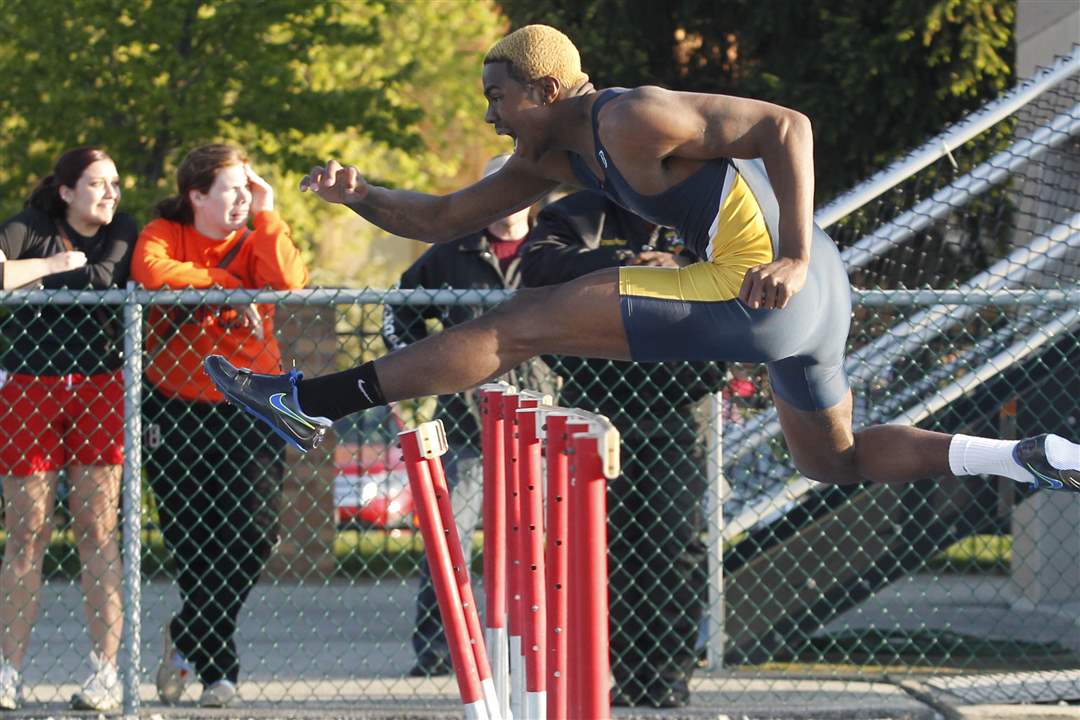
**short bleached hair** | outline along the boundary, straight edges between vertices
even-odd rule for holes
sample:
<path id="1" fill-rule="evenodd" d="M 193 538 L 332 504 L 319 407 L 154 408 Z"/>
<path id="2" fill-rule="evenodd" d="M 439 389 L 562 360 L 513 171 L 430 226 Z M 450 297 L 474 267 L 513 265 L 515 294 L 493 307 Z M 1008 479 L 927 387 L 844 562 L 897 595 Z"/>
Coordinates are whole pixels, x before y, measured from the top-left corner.
<path id="1" fill-rule="evenodd" d="M 530 82 L 542 77 L 549 76 L 555 78 L 561 86 L 569 90 L 576 89 L 588 81 L 588 75 L 581 71 L 580 53 L 571 40 L 564 33 L 548 25 L 535 24 L 525 26 L 507 35 L 493 45 L 484 58 L 484 64 L 508 62 L 511 76 L 522 82 Z"/>

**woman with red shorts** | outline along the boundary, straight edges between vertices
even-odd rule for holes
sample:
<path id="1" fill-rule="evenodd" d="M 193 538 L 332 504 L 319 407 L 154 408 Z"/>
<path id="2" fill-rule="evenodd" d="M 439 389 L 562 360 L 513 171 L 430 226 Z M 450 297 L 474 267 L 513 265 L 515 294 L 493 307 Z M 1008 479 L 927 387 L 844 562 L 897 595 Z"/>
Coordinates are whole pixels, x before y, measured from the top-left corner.
<path id="1" fill-rule="evenodd" d="M 21 671 L 32 627 L 38 616 L 43 557 L 51 538 L 56 481 L 60 470 L 66 470 L 73 528 L 83 569 L 81 575 L 90 638 L 92 674 L 71 700 L 75 708 L 103 711 L 118 708 L 122 698 L 116 663 L 122 628 L 121 565 L 117 532 L 123 444 L 123 389 L 117 308 L 101 305 L 22 305 L 0 321 L 0 332 L 5 340 L 0 356 L 5 381 L 0 389 L 0 472 L 3 476 L 4 524 L 7 535 L 0 577 L 0 709 L 15 709 L 22 699 Z M 88 147 L 67 151 L 31 194 L 23 210 L 0 225 L 0 288 L 101 289 L 126 284 L 138 228 L 132 217 L 117 212 L 121 191 L 116 165 L 104 151 Z"/>

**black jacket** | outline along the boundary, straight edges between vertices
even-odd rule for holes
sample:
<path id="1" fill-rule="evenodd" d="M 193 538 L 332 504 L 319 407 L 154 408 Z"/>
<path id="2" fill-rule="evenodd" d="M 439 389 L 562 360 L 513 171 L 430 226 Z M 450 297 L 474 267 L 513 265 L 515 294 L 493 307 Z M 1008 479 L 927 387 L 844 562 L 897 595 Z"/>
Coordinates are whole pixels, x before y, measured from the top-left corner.
<path id="1" fill-rule="evenodd" d="M 398 287 L 405 289 L 421 288 L 432 289 L 450 288 L 459 289 L 513 289 L 519 285 L 519 257 L 512 258 L 505 274 L 491 249 L 491 241 L 485 232 L 481 231 L 447 243 L 435 245 L 424 252 L 402 275 Z M 446 328 L 474 318 L 483 310 L 479 307 L 462 305 L 446 306 L 385 305 L 382 334 L 388 349 L 395 350 L 428 336 L 426 320 L 437 319 Z M 439 397 L 438 415 L 443 421 L 450 444 L 479 443 L 479 429 L 466 398 L 459 394 Z"/>
<path id="2" fill-rule="evenodd" d="M 643 364 L 560 357 L 544 359 L 565 381 L 560 397 L 560 404 L 594 410 L 608 416 L 625 435 L 650 434 L 662 428 L 674 435 L 690 429 L 689 405 L 722 386 L 726 369 L 722 364 L 706 362 Z M 522 251 L 521 273 L 523 286 L 532 287 L 564 282 L 600 269 L 619 265 L 645 249 L 685 252 L 680 243 L 665 229 L 658 229 L 596 191 L 582 191 L 567 196 L 547 206 L 541 211 Z"/>
<path id="3" fill-rule="evenodd" d="M 16 306 L 11 316 L 0 321 L 0 335 L 4 340 L 0 364 L 10 372 L 38 375 L 93 374 L 118 369 L 121 363 L 119 328 L 120 306 L 64 305 Z M 125 286 L 130 273 L 131 257 L 138 234 L 138 226 L 131 216 L 120 212 L 93 237 L 82 237 L 62 220 L 58 220 L 37 209 L 27 208 L 0 225 L 0 249 L 9 260 L 50 257 L 66 250 L 57 223 L 63 223 L 65 232 L 74 247 L 86 254 L 87 263 L 84 267 L 43 277 L 35 285 L 40 288 L 99 289 Z M 0 262 L 0 281 L 5 267 Z"/>

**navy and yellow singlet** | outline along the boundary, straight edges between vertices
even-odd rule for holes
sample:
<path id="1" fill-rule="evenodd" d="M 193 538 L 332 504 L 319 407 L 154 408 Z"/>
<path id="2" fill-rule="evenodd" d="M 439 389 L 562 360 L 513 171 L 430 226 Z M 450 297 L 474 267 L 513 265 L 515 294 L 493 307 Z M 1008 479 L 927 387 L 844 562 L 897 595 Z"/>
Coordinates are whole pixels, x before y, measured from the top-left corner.
<path id="1" fill-rule="evenodd" d="M 591 110 L 597 161 L 607 177 L 602 184 L 578 155 L 570 153 L 571 167 L 584 186 L 602 191 L 615 202 L 655 224 L 675 228 L 691 251 L 704 260 L 682 268 L 624 267 L 620 269 L 620 306 L 633 360 L 641 362 L 700 360 L 767 363 L 773 392 L 800 410 L 820 410 L 837 404 L 849 390 L 843 362 L 851 314 L 850 284 L 835 243 L 815 225 L 806 285 L 782 310 L 752 310 L 737 298 L 747 269 L 773 260 L 777 253 L 779 208 L 761 161 L 720 159 L 709 161 L 685 180 L 656 195 L 640 195 L 623 178 L 600 140 L 596 122 L 601 107 L 626 89 L 609 89 L 600 93 Z"/>

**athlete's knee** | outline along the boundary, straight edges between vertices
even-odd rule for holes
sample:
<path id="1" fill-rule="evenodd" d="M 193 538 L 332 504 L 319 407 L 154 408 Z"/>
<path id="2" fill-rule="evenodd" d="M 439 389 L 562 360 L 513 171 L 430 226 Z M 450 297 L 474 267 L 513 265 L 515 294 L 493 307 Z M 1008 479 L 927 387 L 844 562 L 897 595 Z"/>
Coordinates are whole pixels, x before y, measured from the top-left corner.
<path id="1" fill-rule="evenodd" d="M 828 484 L 845 485 L 862 482 L 855 460 L 855 446 L 846 449 L 824 448 L 817 448 L 812 452 L 792 453 L 792 458 L 798 471 L 807 478 L 819 482 Z"/>
<path id="2" fill-rule="evenodd" d="M 558 322 L 558 318 L 552 316 L 548 307 L 549 301 L 556 286 L 521 289 L 511 298 L 483 316 L 482 320 L 492 324 L 496 331 L 500 349 L 519 354 L 542 351 L 540 346 Z"/>

